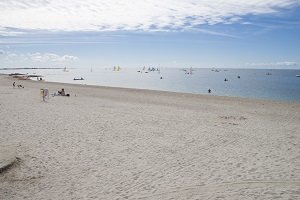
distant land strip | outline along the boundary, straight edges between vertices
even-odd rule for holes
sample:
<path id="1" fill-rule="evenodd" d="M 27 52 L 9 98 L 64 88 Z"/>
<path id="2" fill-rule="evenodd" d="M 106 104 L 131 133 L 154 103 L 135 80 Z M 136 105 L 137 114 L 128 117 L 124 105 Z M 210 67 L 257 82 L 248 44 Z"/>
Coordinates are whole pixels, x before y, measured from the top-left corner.
<path id="1" fill-rule="evenodd" d="M 35 67 L 31 68 L 0 68 L 0 70 L 13 70 L 28 69 L 65 69 L 65 67 L 59 67 L 53 68 L 47 67 L 49 68 L 42 68 Z M 70 69 L 75 69 L 73 68 L 67 68 Z"/>

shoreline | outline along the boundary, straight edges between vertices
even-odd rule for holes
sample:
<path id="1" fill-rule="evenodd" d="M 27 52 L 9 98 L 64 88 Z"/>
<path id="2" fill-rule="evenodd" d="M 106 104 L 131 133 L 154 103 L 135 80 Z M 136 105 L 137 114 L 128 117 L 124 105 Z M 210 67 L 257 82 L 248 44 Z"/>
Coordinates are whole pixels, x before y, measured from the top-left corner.
<path id="1" fill-rule="evenodd" d="M 218 99 L 221 100 L 226 100 L 230 101 L 232 98 L 232 100 L 243 101 L 251 101 L 270 102 L 276 103 L 293 104 L 300 104 L 300 101 L 284 100 L 279 100 L 260 98 L 255 98 L 235 96 L 222 96 L 211 94 L 199 94 L 195 93 L 181 92 L 162 90 L 145 89 L 133 88 L 122 87 L 106 86 L 95 85 L 81 84 L 70 83 L 56 82 L 47 81 L 43 80 L 44 81 L 26 80 L 18 80 L 19 81 L 32 82 L 30 83 L 40 84 L 44 83 L 47 84 L 54 86 L 58 86 L 58 85 L 74 87 L 77 86 L 83 88 L 90 88 L 107 90 L 111 89 L 112 90 L 120 90 L 136 92 L 147 92 L 155 94 L 156 93 L 158 94 L 163 93 L 176 95 L 183 96 L 194 96 L 194 97 L 211 99 L 212 98 L 216 100 Z M 10 77 L 6 74 L 0 74 L 0 76 L 2 76 L 13 79 L 12 80 L 17 80 L 16 78 Z"/>

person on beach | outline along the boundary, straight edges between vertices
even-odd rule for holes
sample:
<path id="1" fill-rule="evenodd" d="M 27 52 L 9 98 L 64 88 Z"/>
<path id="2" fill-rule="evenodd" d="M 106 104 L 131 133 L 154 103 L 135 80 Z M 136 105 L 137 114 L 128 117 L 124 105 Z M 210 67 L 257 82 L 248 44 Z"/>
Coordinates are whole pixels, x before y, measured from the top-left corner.
<path id="1" fill-rule="evenodd" d="M 15 82 L 13 82 L 13 88 L 15 88 Z"/>
<path id="2" fill-rule="evenodd" d="M 211 93 L 211 89 L 208 89 L 208 93 Z"/>
<path id="3" fill-rule="evenodd" d="M 69 98 L 70 94 L 66 94 L 64 89 L 63 87 L 61 91 L 58 91 L 58 95 L 63 96 L 68 96 Z"/>
<path id="4" fill-rule="evenodd" d="M 61 91 L 58 91 L 58 95 L 65 96 L 65 92 L 63 87 Z"/>
<path id="5" fill-rule="evenodd" d="M 65 91 L 63 87 L 60 93 L 62 95 L 60 96 L 65 96 Z"/>

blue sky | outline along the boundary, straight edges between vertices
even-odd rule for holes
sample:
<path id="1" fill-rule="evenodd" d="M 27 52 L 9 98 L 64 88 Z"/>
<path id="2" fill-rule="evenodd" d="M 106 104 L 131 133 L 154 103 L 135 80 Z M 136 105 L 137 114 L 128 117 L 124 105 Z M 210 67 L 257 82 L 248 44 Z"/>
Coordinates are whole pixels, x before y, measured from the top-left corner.
<path id="1" fill-rule="evenodd" d="M 73 67 L 111 67 L 115 65 L 126 67 L 156 66 L 167 67 L 197 67 L 260 68 L 267 68 L 300 69 L 300 0 L 255 0 L 244 2 L 237 0 L 147 0 L 143 1 L 133 0 L 109 0 L 87 0 L 83 1 L 75 0 L 2 0 L 0 4 L 0 67 L 60 67 L 64 66 Z"/>

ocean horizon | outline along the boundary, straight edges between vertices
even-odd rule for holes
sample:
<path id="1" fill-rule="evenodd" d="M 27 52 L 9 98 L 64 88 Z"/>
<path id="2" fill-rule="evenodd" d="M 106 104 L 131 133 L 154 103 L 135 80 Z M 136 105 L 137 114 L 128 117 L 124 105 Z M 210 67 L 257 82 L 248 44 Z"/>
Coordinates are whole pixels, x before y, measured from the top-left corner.
<path id="1" fill-rule="evenodd" d="M 211 91 L 210 95 L 239 97 L 270 100 L 294 102 L 300 102 L 300 77 L 295 76 L 300 74 L 300 70 L 288 69 L 250 69 L 216 68 L 147 68 L 116 68 L 81 68 L 55 69 L 35 69 L 1 70 L 1 74 L 22 73 L 32 75 L 42 75 L 44 80 L 51 82 L 56 82 L 89 85 L 128 88 L 145 89 L 183 93 L 202 94 L 209 94 L 207 90 Z M 37 78 L 32 78 L 32 80 L 37 80 Z"/>

